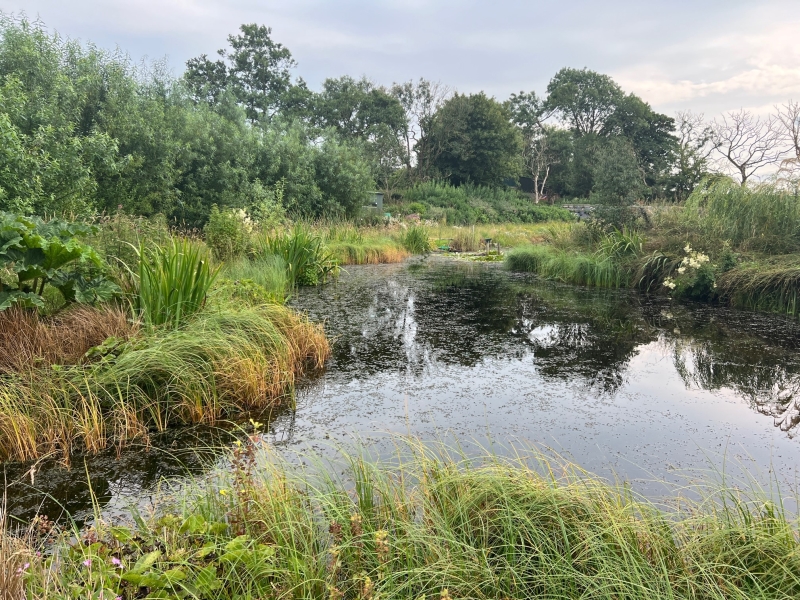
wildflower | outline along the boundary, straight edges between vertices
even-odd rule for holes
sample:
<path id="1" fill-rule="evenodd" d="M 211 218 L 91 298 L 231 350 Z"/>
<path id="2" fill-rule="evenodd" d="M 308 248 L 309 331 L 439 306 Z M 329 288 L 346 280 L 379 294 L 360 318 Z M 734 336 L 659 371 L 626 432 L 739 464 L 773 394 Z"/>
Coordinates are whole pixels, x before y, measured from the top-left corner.
<path id="1" fill-rule="evenodd" d="M 91 567 L 92 561 L 91 559 L 87 559 L 82 563 L 85 567 L 89 568 Z"/>
<path id="2" fill-rule="evenodd" d="M 692 251 L 691 247 L 689 243 L 688 242 L 684 249 L 684 251 L 688 254 Z"/>
<path id="3" fill-rule="evenodd" d="M 17 568 L 17 572 L 16 570 L 17 575 L 23 575 L 27 570 L 30 566 L 30 563 L 24 563 L 21 567 Z"/>
<path id="4" fill-rule="evenodd" d="M 220 489 L 219 492 L 220 495 L 225 496 L 228 494 L 228 490 L 224 489 Z"/>
<path id="5" fill-rule="evenodd" d="M 686 270 L 686 267 L 682 266 L 678 268 L 677 271 L 680 274 L 684 274 Z"/>
<path id="6" fill-rule="evenodd" d="M 668 288 L 672 290 L 675 289 L 676 285 L 674 281 L 670 278 L 669 277 L 664 280 L 663 285 Z"/>
<path id="7" fill-rule="evenodd" d="M 263 423 L 256 421 L 251 418 L 250 421 L 250 422 L 254 429 L 256 431 L 262 427 L 263 425 Z"/>
<path id="8" fill-rule="evenodd" d="M 441 591 L 440 595 L 440 599 L 443 600 L 451 600 L 452 597 L 451 597 L 449 593 L 449 589 L 446 588 Z"/>
<path id="9" fill-rule="evenodd" d="M 116 557 L 112 557 L 111 559 L 111 563 L 115 566 L 121 566 L 121 564 L 122 564 L 120 559 Z"/>

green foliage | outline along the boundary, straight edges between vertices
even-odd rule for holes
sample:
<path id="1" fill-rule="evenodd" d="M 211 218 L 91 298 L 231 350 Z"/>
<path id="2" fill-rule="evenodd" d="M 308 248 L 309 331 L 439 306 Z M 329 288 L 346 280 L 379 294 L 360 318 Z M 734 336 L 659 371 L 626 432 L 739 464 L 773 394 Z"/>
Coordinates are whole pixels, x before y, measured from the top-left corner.
<path id="1" fill-rule="evenodd" d="M 280 257 L 285 262 L 287 278 L 290 287 L 318 285 L 337 272 L 338 267 L 329 251 L 325 247 L 321 237 L 315 233 L 306 225 L 298 222 L 292 230 L 284 233 L 267 234 L 260 237 L 257 242 L 256 256 L 261 257 L 272 255 Z"/>
<path id="2" fill-rule="evenodd" d="M 417 225 L 409 227 L 403 235 L 401 241 L 404 248 L 413 254 L 426 254 L 430 252 L 431 248 L 429 234 L 426 228 Z"/>
<path id="3" fill-rule="evenodd" d="M 72 588 L 96 596 L 129 598 L 130 589 L 150 598 L 254 599 L 279 597 L 275 590 L 290 590 L 292 597 L 313 599 L 448 598 L 670 599 L 742 600 L 795 598 L 800 592 L 797 522 L 772 499 L 755 491 L 715 487 L 698 502 L 654 503 L 585 473 L 577 466 L 533 455 L 531 463 L 483 454 L 474 460 L 413 440 L 398 448 L 399 459 L 391 465 L 345 454 L 346 470 L 300 470 L 248 444 L 234 450 L 225 472 L 217 471 L 215 484 L 202 489 L 193 488 L 134 527 L 99 527 L 92 544 L 69 543 L 70 531 L 57 539 L 56 551 L 32 562 L 25 583 L 36 597 L 56 597 Z M 301 458 L 320 462 L 313 454 Z"/>
<path id="4" fill-rule="evenodd" d="M 426 138 L 421 141 L 421 153 L 430 155 L 430 161 L 444 178 L 455 184 L 472 183 L 476 185 L 500 185 L 505 178 L 516 176 L 519 170 L 518 156 L 521 149 L 521 138 L 511 122 L 511 117 L 506 107 L 482 93 L 467 96 L 456 94 L 437 111 Z"/>
<path id="5" fill-rule="evenodd" d="M 578 135 L 599 134 L 609 118 L 616 110 L 624 95 L 620 87 L 608 76 L 586 69 L 562 68 L 550 81 L 547 88 L 548 97 L 546 103 L 547 108 L 557 112 Z"/>
<path id="6" fill-rule="evenodd" d="M 574 220 L 574 215 L 568 211 L 559 207 L 534 204 L 530 198 L 512 189 L 483 186 L 464 185 L 456 187 L 448 183 L 433 181 L 417 185 L 404 192 L 404 200 L 432 208 L 425 210 L 425 217 L 436 220 L 439 213 L 449 225 L 469 225 L 477 223 L 533 223 L 553 220 L 566 221 Z"/>
<path id="7" fill-rule="evenodd" d="M 253 227 L 253 223 L 247 213 L 241 209 L 228 209 L 221 211 L 215 204 L 211 209 L 208 222 L 204 228 L 205 240 L 216 258 L 220 260 L 228 260 L 244 254 L 248 248 Z"/>
<path id="8" fill-rule="evenodd" d="M 164 246 L 140 247 L 137 283 L 136 307 L 145 323 L 151 326 L 159 326 L 178 327 L 183 321 L 197 312 L 204 306 L 207 295 L 218 273 L 218 269 L 212 269 L 209 263 L 205 248 L 196 242 L 185 239 L 174 239 Z"/>
<path id="9" fill-rule="evenodd" d="M 645 239 L 639 232 L 623 227 L 622 230 L 616 228 L 603 236 L 599 243 L 599 252 L 604 256 L 611 257 L 615 259 L 619 259 L 627 257 L 635 257 L 641 254 L 644 245 Z"/>
<path id="10" fill-rule="evenodd" d="M 510 270 L 536 273 L 545 278 L 580 285 L 584 285 L 592 287 L 613 288 L 625 287 L 628 282 L 628 274 L 612 258 L 595 254 L 588 254 L 558 250 L 546 245 L 516 247 L 506 255 L 506 264 Z"/>
<path id="11" fill-rule="evenodd" d="M 726 241 L 738 248 L 778 254 L 800 250 L 800 203 L 794 195 L 768 185 L 762 185 L 752 188 L 741 186 L 727 178 L 708 179 L 696 188 L 685 204 L 684 218 L 687 226 L 697 229 L 706 240 L 713 240 L 721 245 Z"/>
<path id="12" fill-rule="evenodd" d="M 282 258 L 276 255 L 261 255 L 251 259 L 243 257 L 228 261 L 223 265 L 220 275 L 221 280 L 217 286 L 215 293 L 220 293 L 225 296 L 242 299 L 252 304 L 267 302 L 284 302 L 289 289 L 288 271 L 287 266 Z"/>
<path id="13" fill-rule="evenodd" d="M 4 310 L 13 305 L 28 307 L 45 307 L 43 296 L 47 285 L 59 290 L 65 302 L 93 303 L 110 299 L 121 290 L 103 275 L 104 263 L 94 249 L 80 239 L 96 231 L 92 226 L 58 220 L 45 221 L 37 217 L 25 217 L 0 211 L 0 273 L 4 272 L 10 281 L 4 283 L 0 277 L 0 310 Z"/>

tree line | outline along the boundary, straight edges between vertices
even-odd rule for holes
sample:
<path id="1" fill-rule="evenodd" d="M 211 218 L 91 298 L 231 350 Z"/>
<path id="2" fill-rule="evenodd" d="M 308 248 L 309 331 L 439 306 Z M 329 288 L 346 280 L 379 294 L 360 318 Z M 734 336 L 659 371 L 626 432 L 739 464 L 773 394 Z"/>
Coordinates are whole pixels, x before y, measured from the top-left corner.
<path id="1" fill-rule="evenodd" d="M 202 226 L 214 205 L 268 211 L 277 206 L 296 216 L 356 216 L 370 188 L 395 193 L 432 180 L 486 186 L 519 185 L 531 193 L 534 202 L 553 197 L 582 198 L 601 203 L 624 204 L 642 200 L 683 200 L 710 171 L 728 171 L 744 185 L 762 168 L 775 163 L 781 172 L 792 172 L 800 159 L 800 105 L 790 101 L 766 121 L 742 110 L 707 123 L 700 116 L 682 112 L 675 118 L 657 112 L 635 94 L 625 92 L 611 77 L 585 69 L 563 68 L 552 77 L 544 93 L 518 92 L 502 102 L 483 93 L 461 94 L 440 83 L 422 79 L 385 86 L 347 76 L 327 79 L 316 92 L 293 73 L 298 68 L 289 49 L 274 40 L 268 26 L 244 24 L 215 56 L 202 55 L 187 62 L 184 74 L 175 78 L 163 62 L 135 64 L 127 56 L 60 37 L 34 21 L 2 15 L 0 27 L 0 210 L 38 214 L 89 213 L 123 211 L 144 215 L 160 213 L 189 225 Z"/>

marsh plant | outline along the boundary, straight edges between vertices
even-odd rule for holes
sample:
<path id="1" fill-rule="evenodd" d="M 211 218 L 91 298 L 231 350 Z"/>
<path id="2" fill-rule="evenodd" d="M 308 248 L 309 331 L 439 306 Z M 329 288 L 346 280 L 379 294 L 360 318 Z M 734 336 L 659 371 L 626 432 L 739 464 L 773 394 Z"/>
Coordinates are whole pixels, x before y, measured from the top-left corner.
<path id="1" fill-rule="evenodd" d="M 319 467 L 303 471 L 258 448 L 257 422 L 253 437 L 232 451 L 229 468 L 206 485 L 187 491 L 178 501 L 164 502 L 151 519 L 138 518 L 136 526 L 104 525 L 82 532 L 50 530 L 45 537 L 57 551 L 40 557 L 31 545 L 23 556 L 30 561 L 23 578 L 31 595 L 54 598 L 75 588 L 92 597 L 232 599 L 282 598 L 347 599 L 409 598 L 458 599 L 465 598 L 672 599 L 789 599 L 800 595 L 800 559 L 797 523 L 773 497 L 720 487 L 696 488 L 702 503 L 683 499 L 668 510 L 576 468 L 532 452 L 527 461 L 483 455 L 471 460 L 446 449 L 413 441 L 400 445 L 392 466 L 371 461 L 360 453 L 344 454 L 344 461 L 327 467 L 313 456 L 304 457 Z"/>
<path id="2" fill-rule="evenodd" d="M 138 290 L 135 299 L 136 307 L 144 322 L 150 326 L 179 326 L 184 320 L 200 310 L 205 304 L 207 295 L 217 276 L 218 269 L 211 267 L 206 249 L 199 243 L 188 239 L 174 238 L 164 246 L 140 247 L 138 253 L 139 257 L 137 279 Z"/>
<path id="3" fill-rule="evenodd" d="M 405 249 L 412 254 L 426 254 L 430 252 L 431 248 L 430 240 L 428 231 L 425 227 L 416 225 L 411 225 L 402 236 L 402 244 Z"/>
<path id="4" fill-rule="evenodd" d="M 298 222 L 291 230 L 262 235 L 256 241 L 255 255 L 262 257 L 268 255 L 274 255 L 279 257 L 285 262 L 287 278 L 291 287 L 302 285 L 317 285 L 336 273 L 338 266 L 330 252 L 326 248 L 320 235 L 316 233 L 307 225 Z"/>

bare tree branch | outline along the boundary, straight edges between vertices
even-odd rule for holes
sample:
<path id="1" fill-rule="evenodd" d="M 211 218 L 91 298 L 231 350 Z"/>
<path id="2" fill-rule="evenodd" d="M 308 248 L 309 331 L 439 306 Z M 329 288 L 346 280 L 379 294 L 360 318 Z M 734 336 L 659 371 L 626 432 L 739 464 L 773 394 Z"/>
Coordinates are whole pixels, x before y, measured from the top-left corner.
<path id="1" fill-rule="evenodd" d="M 714 149 L 721 155 L 723 165 L 737 174 L 741 181 L 741 185 L 745 185 L 750 177 L 762 167 L 777 163 L 784 151 L 780 149 L 781 139 L 772 119 L 765 121 L 743 109 L 738 112 L 731 112 L 724 115 L 712 124 L 712 138 Z"/>

